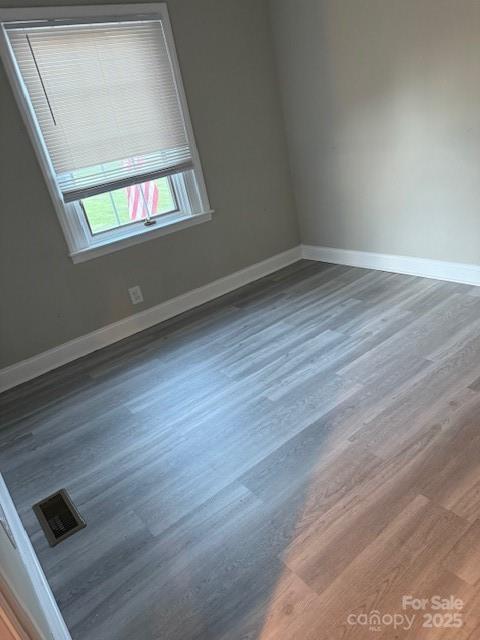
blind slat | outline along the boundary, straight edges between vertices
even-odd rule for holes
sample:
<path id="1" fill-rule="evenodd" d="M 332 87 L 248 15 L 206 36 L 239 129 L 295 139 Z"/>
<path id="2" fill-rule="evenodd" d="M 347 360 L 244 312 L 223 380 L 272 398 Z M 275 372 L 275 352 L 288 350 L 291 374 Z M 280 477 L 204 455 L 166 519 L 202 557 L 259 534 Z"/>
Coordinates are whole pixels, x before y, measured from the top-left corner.
<path id="1" fill-rule="evenodd" d="M 9 39 L 33 107 L 65 201 L 70 201 L 130 184 L 147 176 L 159 177 L 191 168 L 193 163 L 174 74 L 161 20 L 119 22 L 99 25 L 37 26 L 12 27 L 8 29 Z"/>

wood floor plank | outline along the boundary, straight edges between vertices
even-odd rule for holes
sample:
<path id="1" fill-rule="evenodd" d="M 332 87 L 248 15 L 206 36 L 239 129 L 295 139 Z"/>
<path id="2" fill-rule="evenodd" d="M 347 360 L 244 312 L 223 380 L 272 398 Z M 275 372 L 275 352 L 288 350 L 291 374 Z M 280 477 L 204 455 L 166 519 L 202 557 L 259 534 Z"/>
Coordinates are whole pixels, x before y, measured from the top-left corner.
<path id="1" fill-rule="evenodd" d="M 292 266 L 1 395 L 0 468 L 75 640 L 367 640 L 477 640 L 480 633 L 480 420 L 480 297 L 473 287 L 345 266 L 300 261 Z M 371 628 L 348 624 L 348 615 L 376 611 L 401 615 L 403 594 L 423 598 L 456 596 L 464 601 L 461 629 L 427 628 L 418 614 L 409 629 Z M 88 526 L 55 548 L 49 547 L 30 506 L 62 486 L 67 488 Z"/>
<path id="2" fill-rule="evenodd" d="M 382 609 L 385 613 L 401 609 L 403 596 L 408 595 L 430 570 L 432 564 L 440 561 L 466 530 L 466 525 L 460 518 L 437 506 L 422 496 L 417 496 L 397 514 L 345 568 L 340 575 L 321 588 L 317 605 L 322 611 L 321 620 L 311 611 L 308 619 L 302 620 L 295 637 L 302 638 L 328 637 L 328 631 L 335 637 L 339 630 L 344 633 L 347 627 L 349 613 Z M 368 637 L 369 629 L 351 629 L 347 637 Z M 393 629 L 389 629 L 390 637 L 395 637 Z M 287 559 L 289 566 L 293 571 L 291 561 Z"/>
<path id="3" fill-rule="evenodd" d="M 456 544 L 444 560 L 444 564 L 446 568 L 470 585 L 474 585 L 480 581 L 480 520 L 476 520 L 465 533 L 463 537 Z"/>

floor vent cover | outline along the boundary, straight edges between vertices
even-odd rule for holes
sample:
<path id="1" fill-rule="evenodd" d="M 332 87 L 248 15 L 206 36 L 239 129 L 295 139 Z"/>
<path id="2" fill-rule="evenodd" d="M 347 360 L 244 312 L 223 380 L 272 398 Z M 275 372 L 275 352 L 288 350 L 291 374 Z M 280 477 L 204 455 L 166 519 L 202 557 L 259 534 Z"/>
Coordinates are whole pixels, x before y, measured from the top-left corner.
<path id="1" fill-rule="evenodd" d="M 78 512 L 65 489 L 63 489 L 34 505 L 33 509 L 47 538 L 51 547 L 56 545 L 86 526 L 85 522 Z"/>

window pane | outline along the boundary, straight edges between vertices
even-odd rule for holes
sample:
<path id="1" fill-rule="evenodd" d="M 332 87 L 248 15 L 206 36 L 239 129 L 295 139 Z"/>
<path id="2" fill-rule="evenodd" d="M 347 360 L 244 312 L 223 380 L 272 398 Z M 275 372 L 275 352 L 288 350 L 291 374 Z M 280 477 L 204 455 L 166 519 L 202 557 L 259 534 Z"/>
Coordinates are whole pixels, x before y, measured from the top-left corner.
<path id="1" fill-rule="evenodd" d="M 95 234 L 110 230 L 145 219 L 148 214 L 152 217 L 175 211 L 177 206 L 169 178 L 160 178 L 160 179 L 84 199 L 82 203 L 92 234 Z"/>

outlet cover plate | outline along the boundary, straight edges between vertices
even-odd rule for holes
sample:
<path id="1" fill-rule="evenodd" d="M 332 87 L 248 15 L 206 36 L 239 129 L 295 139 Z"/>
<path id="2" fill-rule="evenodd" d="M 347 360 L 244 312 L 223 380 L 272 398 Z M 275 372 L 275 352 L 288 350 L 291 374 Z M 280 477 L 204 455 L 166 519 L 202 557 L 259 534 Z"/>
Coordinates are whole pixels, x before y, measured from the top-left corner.
<path id="1" fill-rule="evenodd" d="M 128 291 L 131 301 L 133 305 L 141 304 L 144 300 L 142 291 L 139 285 L 134 287 L 130 288 L 129 287 Z"/>

